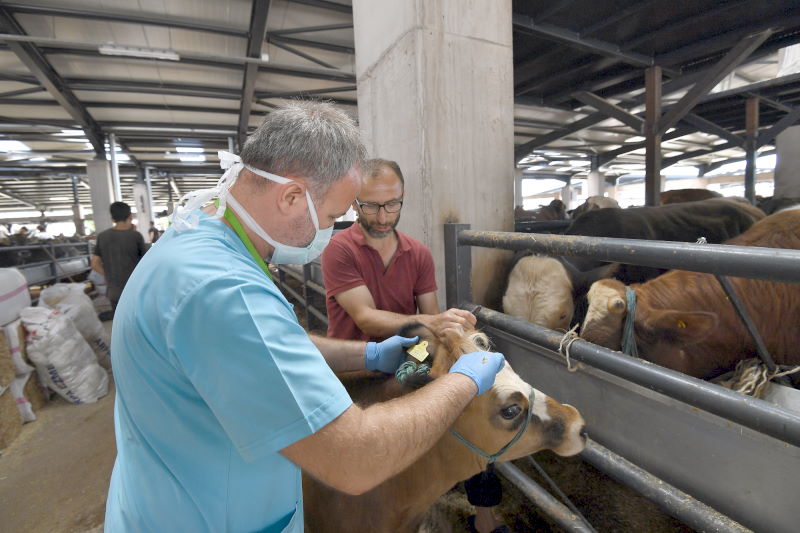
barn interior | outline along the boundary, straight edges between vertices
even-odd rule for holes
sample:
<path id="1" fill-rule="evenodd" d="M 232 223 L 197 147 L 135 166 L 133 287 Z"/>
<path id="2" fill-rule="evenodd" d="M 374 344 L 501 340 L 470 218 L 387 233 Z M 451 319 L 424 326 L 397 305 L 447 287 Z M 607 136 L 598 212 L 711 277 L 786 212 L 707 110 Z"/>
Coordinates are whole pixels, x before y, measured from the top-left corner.
<path id="1" fill-rule="evenodd" d="M 787 377 L 767 400 L 736 394 L 696 378 L 621 369 L 594 359 L 600 353 L 564 333 L 524 326 L 499 312 L 513 253 L 524 249 L 553 256 L 603 254 L 606 261 L 623 261 L 625 245 L 659 266 L 793 284 L 800 282 L 800 251 L 729 249 L 711 242 L 707 256 L 694 245 L 665 249 L 629 242 L 592 252 L 597 241 L 558 241 L 572 220 L 568 214 L 592 198 L 607 198 L 623 208 L 661 205 L 666 192 L 697 188 L 757 206 L 768 200 L 800 201 L 800 6 L 795 2 L 604 0 L 429 2 L 346 0 L 170 0 L 131 3 L 114 0 L 2 0 L 0 8 L 0 262 L 19 273 L 0 289 L 9 325 L 19 320 L 19 278 L 24 282 L 23 304 L 43 305 L 47 289 L 61 283 L 81 284 L 109 339 L 113 328 L 110 303 L 96 277 L 90 277 L 97 235 L 112 226 L 109 204 L 126 201 L 145 244 L 168 229 L 177 203 L 186 193 L 215 186 L 221 175 L 219 151 L 239 153 L 246 139 L 274 110 L 295 99 L 331 102 L 357 121 L 368 155 L 397 161 L 405 174 L 404 216 L 398 228 L 431 249 L 440 306 L 469 308 L 523 379 L 555 399 L 576 405 L 586 418 L 594 444 L 576 458 L 562 459 L 546 452 L 498 466 L 506 497 L 494 514 L 515 531 L 794 531 L 793 498 L 799 482 L 787 473 L 800 466 L 800 403 Z M 102 531 L 109 480 L 115 457 L 113 368 L 106 360 L 107 394 L 86 405 L 74 405 L 41 385 L 40 370 L 30 372 L 17 399 L 9 385 L 21 374 L 11 365 L 14 335 L 25 352 L 25 335 L 6 327 L 0 400 L 0 529 L 17 532 L 80 533 Z M 320 261 L 300 267 L 273 266 L 274 277 L 307 330 L 324 335 L 328 321 Z M 461 485 L 434 504 L 421 531 L 466 531 L 470 508 Z M 37 418 L 24 424 L 20 396 L 25 396 Z M 583 368 L 568 372 L 570 347 Z M 357 217 L 352 208 L 335 228 L 345 227 Z M 786 330 L 800 329 L 787 317 Z M 554 489 L 544 471 L 561 485 Z"/>

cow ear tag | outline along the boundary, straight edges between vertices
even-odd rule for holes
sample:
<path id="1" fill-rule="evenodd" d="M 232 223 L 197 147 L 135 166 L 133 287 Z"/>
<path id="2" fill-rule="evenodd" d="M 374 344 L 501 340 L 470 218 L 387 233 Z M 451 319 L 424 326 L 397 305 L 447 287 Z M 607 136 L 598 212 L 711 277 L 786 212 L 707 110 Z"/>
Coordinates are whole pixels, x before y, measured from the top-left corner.
<path id="1" fill-rule="evenodd" d="M 429 355 L 427 351 L 428 341 L 423 340 L 419 343 L 413 346 L 406 351 L 409 355 L 413 357 L 421 363 L 426 359 Z"/>
<path id="2" fill-rule="evenodd" d="M 687 324 L 682 320 L 678 320 L 677 325 L 677 327 L 681 329 L 685 329 L 687 326 Z"/>

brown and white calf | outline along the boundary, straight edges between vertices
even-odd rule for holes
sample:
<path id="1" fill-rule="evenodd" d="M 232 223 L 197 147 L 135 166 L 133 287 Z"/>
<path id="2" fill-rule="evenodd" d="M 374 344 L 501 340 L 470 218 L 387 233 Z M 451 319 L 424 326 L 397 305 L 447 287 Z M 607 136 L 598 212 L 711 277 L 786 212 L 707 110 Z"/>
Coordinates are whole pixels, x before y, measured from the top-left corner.
<path id="1" fill-rule="evenodd" d="M 756 355 L 756 346 L 715 277 L 710 274 L 675 270 L 644 283 L 629 285 L 636 295 L 634 330 L 640 356 L 654 363 L 700 378 L 711 378 L 734 368 L 737 362 Z M 730 281 L 748 311 L 774 360 L 779 364 L 800 365 L 800 285 L 730 277 Z M 625 285 L 617 280 L 604 279 L 594 283 L 589 292 L 589 308 L 580 336 L 589 341 L 616 350 L 620 349 L 624 323 L 628 312 Z M 800 211 L 785 211 L 768 217 L 754 224 L 748 231 L 726 242 L 732 245 L 800 249 Z"/>
<path id="2" fill-rule="evenodd" d="M 317 533 L 410 533 L 417 530 L 425 513 L 434 502 L 458 482 L 469 478 L 485 469 L 488 462 L 448 432 L 417 461 L 402 472 L 365 494 L 354 496 L 337 491 L 304 474 L 303 485 L 306 531 Z M 531 421 L 519 440 L 500 458 L 509 461 L 547 448 L 563 456 L 578 454 L 584 447 L 583 420 L 575 408 L 559 403 L 531 387 L 507 363 L 499 373 L 491 390 L 471 401 L 452 428 L 474 445 L 491 454 L 497 452 L 514 438 L 532 409 Z M 445 374 L 461 354 L 489 349 L 488 337 L 479 331 L 458 332 L 452 331 L 444 338 L 437 338 L 426 328 L 416 325 L 402 333 L 407 336 L 418 335 L 429 342 L 428 350 L 433 360 L 429 381 Z M 403 387 L 393 379 L 359 373 L 342 379 L 354 400 L 362 406 L 389 400 L 413 391 L 413 387 Z M 529 405 L 529 398 L 533 398 L 533 405 Z"/>

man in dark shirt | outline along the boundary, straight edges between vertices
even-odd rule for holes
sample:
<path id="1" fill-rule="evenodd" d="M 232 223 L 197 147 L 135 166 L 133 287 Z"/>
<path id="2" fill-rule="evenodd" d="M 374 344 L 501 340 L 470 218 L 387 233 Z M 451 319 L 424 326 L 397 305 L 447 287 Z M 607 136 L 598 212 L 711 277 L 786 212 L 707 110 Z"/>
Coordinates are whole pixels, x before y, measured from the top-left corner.
<path id="1" fill-rule="evenodd" d="M 113 227 L 98 234 L 92 261 L 92 268 L 106 277 L 108 290 L 108 297 L 112 305 L 112 310 L 115 310 L 126 282 L 146 250 L 144 239 L 140 233 L 132 229 L 132 219 L 130 206 L 123 202 L 113 202 L 110 207 L 111 216 L 114 223 Z"/>

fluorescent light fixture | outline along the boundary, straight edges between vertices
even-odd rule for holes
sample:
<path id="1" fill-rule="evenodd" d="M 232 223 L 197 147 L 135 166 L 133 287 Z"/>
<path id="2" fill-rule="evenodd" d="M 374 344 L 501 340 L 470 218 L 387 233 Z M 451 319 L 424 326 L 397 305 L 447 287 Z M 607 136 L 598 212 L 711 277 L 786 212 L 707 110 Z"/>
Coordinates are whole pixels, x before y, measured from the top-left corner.
<path id="1" fill-rule="evenodd" d="M 67 201 L 71 200 L 67 197 L 59 196 L 55 196 L 57 197 L 51 197 L 50 196 L 49 201 L 57 202 L 63 201 Z"/>
<path id="2" fill-rule="evenodd" d="M 84 135 L 84 131 L 79 129 L 73 130 L 63 130 L 62 128 L 61 132 L 52 134 L 55 136 L 75 136 L 79 135 L 83 136 Z"/>
<path id="3" fill-rule="evenodd" d="M 99 53 L 103 55 L 133 57 L 147 59 L 157 59 L 177 61 L 180 60 L 180 55 L 173 50 L 127 46 L 122 46 L 111 44 L 106 44 L 98 47 Z"/>
<path id="4" fill-rule="evenodd" d="M 623 141 L 626 143 L 636 143 L 641 142 L 646 140 L 645 137 L 639 136 L 633 136 Z"/>
<path id="5" fill-rule="evenodd" d="M 201 147 L 176 147 L 176 151 L 180 153 L 201 153 L 205 150 Z"/>
<path id="6" fill-rule="evenodd" d="M 117 162 L 124 161 L 130 161 L 130 157 L 126 154 L 118 151 L 115 153 L 115 157 L 117 161 Z M 109 160 L 111 159 L 110 154 L 106 153 L 106 159 Z"/>
<path id="7" fill-rule="evenodd" d="M 48 159 L 45 157 L 32 157 L 34 158 L 29 158 L 28 161 L 33 162 L 47 161 L 46 160 Z"/>
<path id="8" fill-rule="evenodd" d="M 0 151 L 9 152 L 30 151 L 30 147 L 22 142 L 14 140 L 2 140 L 0 143 Z"/>
<path id="9" fill-rule="evenodd" d="M 201 154 L 197 154 L 193 155 L 180 155 L 178 160 L 185 162 L 201 162 L 206 161 L 205 155 Z"/>

